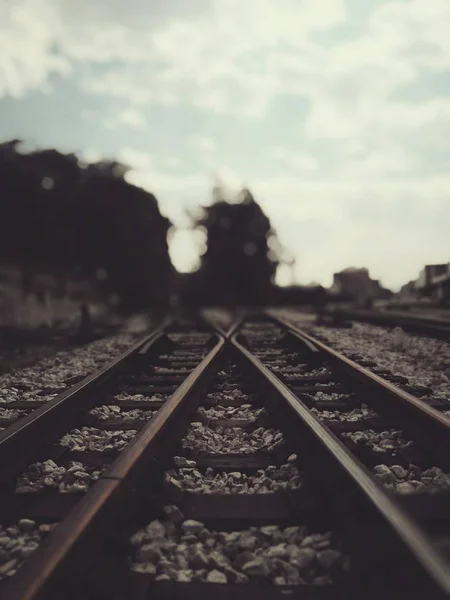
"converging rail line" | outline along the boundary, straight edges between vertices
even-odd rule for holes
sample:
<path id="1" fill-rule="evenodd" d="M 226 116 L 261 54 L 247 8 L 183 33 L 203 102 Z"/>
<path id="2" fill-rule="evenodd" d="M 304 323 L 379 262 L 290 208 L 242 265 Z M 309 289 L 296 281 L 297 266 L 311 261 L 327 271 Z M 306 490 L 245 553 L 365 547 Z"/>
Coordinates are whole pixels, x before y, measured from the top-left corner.
<path id="1" fill-rule="evenodd" d="M 375 325 L 391 327 L 400 327 L 409 332 L 419 334 L 444 340 L 450 340 L 450 320 L 432 315 L 413 315 L 399 311 L 372 311 L 360 309 L 335 309 L 325 313 L 336 318 L 365 322 Z"/>
<path id="2" fill-rule="evenodd" d="M 449 499 L 445 473 L 449 473 L 449 425 L 444 406 L 428 406 L 385 380 L 366 372 L 316 340 L 267 314 L 236 319 L 233 325 L 217 327 L 213 318 L 168 322 L 111 365 L 7 428 L 0 437 L 1 497 L 0 522 L 8 560 L 0 570 L 0 597 L 13 600 L 58 599 L 109 600 L 156 598 L 300 598 L 304 599 L 391 598 L 446 598 L 450 596 L 448 542 L 450 538 Z M 422 494 L 412 493 L 417 482 Z"/>

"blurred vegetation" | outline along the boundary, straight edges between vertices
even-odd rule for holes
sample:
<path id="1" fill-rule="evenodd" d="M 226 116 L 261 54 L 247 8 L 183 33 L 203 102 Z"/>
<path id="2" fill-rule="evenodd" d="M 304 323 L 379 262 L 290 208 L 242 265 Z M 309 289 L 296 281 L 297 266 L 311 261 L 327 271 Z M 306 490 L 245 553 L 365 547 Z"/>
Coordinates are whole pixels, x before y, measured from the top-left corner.
<path id="1" fill-rule="evenodd" d="M 35 284 L 37 274 L 50 274 L 57 283 L 56 296 L 65 297 L 68 281 L 88 281 L 93 289 L 105 299 L 112 299 L 118 308 L 129 311 L 155 306 L 168 306 L 174 275 L 168 252 L 167 233 L 171 223 L 161 215 L 156 198 L 151 194 L 126 182 L 124 178 L 128 168 L 114 161 L 103 161 L 91 164 L 82 164 L 74 154 L 63 154 L 55 150 L 41 150 L 27 153 L 22 151 L 19 139 L 0 144 L 0 265 L 16 267 L 20 269 L 23 294 L 40 293 Z"/>
<path id="2" fill-rule="evenodd" d="M 213 190 L 213 202 L 210 206 L 204 207 L 193 227 L 202 228 L 206 235 L 206 249 L 201 258 L 201 264 L 197 271 L 184 277 L 181 293 L 182 301 L 187 304 L 232 306 L 243 305 L 259 305 L 269 303 L 273 288 L 273 281 L 281 256 L 281 248 L 269 220 L 248 189 L 243 189 L 236 198 L 227 199 L 222 186 L 218 185 Z"/>
<path id="3" fill-rule="evenodd" d="M 192 227 L 205 233 L 206 243 L 198 270 L 189 274 L 177 274 L 170 261 L 167 236 L 171 223 L 161 215 L 155 196 L 125 181 L 128 167 L 112 160 L 84 164 L 73 154 L 63 154 L 53 149 L 25 152 L 19 139 L 0 144 L 0 292 L 3 314 L 15 314 L 19 305 L 17 294 L 22 294 L 23 312 L 30 312 L 28 299 L 36 299 L 49 314 L 59 310 L 64 317 L 85 301 L 105 303 L 123 312 L 169 310 L 175 298 L 184 306 L 249 306 L 290 303 L 323 304 L 326 300 L 323 288 L 312 289 L 299 286 L 279 289 L 273 281 L 279 264 L 292 268 L 295 261 L 281 245 L 267 216 L 247 188 L 233 196 L 219 183 L 213 188 L 211 205 L 202 208 L 192 218 Z M 6 269 L 13 269 L 20 280 L 9 286 L 15 293 L 9 293 L 7 280 L 1 281 Z M 24 321 L 23 315 L 16 315 L 18 321 Z"/>

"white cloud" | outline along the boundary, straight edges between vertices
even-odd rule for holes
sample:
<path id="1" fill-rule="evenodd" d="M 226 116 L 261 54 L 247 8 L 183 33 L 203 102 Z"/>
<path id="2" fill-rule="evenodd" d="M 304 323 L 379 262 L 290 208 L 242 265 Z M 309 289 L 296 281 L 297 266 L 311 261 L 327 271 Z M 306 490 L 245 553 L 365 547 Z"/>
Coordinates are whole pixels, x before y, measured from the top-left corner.
<path id="1" fill-rule="evenodd" d="M 348 148 L 344 143 L 340 156 L 336 160 L 335 170 L 341 178 L 352 179 L 382 178 L 395 175 L 398 176 L 404 176 L 412 172 L 414 164 L 413 158 L 404 147 L 386 142 L 370 148 L 361 146 L 355 150 L 355 148 L 351 143 Z"/>
<path id="2" fill-rule="evenodd" d="M 152 157 L 148 154 L 144 152 L 134 149 L 130 147 L 124 147 L 119 154 L 119 160 L 120 160 L 131 167 L 136 170 L 143 170 L 151 167 L 152 163 Z"/>
<path id="3" fill-rule="evenodd" d="M 86 161 L 87 162 L 92 162 L 92 163 L 100 161 L 102 158 L 102 154 L 96 150 L 91 148 L 87 148 L 82 151 L 82 157 L 81 155 L 82 160 Z"/>
<path id="4" fill-rule="evenodd" d="M 422 67 L 448 64 L 448 36 L 442 23 L 448 22 L 448 3 L 444 0 L 438 0 L 433 12 L 426 0 L 415 0 L 409 3 L 382 3 L 373 16 L 366 31 L 358 38 L 328 49 L 311 40 L 311 34 L 339 23 L 345 16 L 343 1 L 327 2 L 326 12 L 319 3 L 291 1 L 280 2 L 275 6 L 268 0 L 261 0 L 256 7 L 255 2 L 239 3 L 232 1 L 210 3 L 215 8 L 211 12 L 189 20 L 173 20 L 142 44 L 143 53 L 154 58 L 161 67 L 156 72 L 142 59 L 129 69 L 115 69 L 103 75 L 87 78 L 85 84 L 94 91 L 105 91 L 140 102 L 147 101 L 159 102 L 162 93 L 169 94 L 170 101 L 185 98 L 199 108 L 218 113 L 230 113 L 248 117 L 262 117 L 273 98 L 284 91 L 309 96 L 315 104 L 307 126 L 308 134 L 315 137 L 344 137 L 358 133 L 361 127 L 376 121 L 375 115 L 384 113 L 384 104 L 396 87 L 413 81 Z M 146 69 L 148 77 L 141 77 Z"/>
<path id="5" fill-rule="evenodd" d="M 51 73 L 69 74 L 70 70 L 70 62 L 64 57 L 55 55 L 52 51 L 52 45 L 54 41 L 55 32 L 59 30 L 59 24 L 54 16 L 54 11 L 39 0 L 24 0 L 20 2 L 4 2 L 0 4 L 0 97 L 7 95 L 15 97 L 22 97 L 27 90 L 40 88 L 45 85 Z"/>
<path id="6" fill-rule="evenodd" d="M 280 146 L 276 146 L 270 151 L 270 155 L 282 164 L 287 164 L 295 170 L 303 172 L 314 172 L 318 170 L 318 161 L 315 157 L 305 153 L 299 153 Z"/>
<path id="7" fill-rule="evenodd" d="M 408 2 L 392 2 L 380 3 L 380 7 L 375 10 L 363 35 L 334 47 L 328 55 L 329 62 L 315 88 L 311 89 L 312 109 L 304 127 L 308 136 L 315 139 L 344 139 L 357 138 L 385 145 L 408 135 L 410 143 L 403 139 L 406 150 L 410 151 L 411 142 L 420 145 L 424 137 L 436 135 L 449 120 L 450 101 L 436 99 L 414 104 L 392 99 L 394 91 L 402 86 L 415 82 L 425 68 L 444 72 L 450 65 L 450 45 L 447 33 L 450 27 L 450 4 L 445 0 L 412 0 Z"/>
<path id="8" fill-rule="evenodd" d="M 146 122 L 144 117 L 142 113 L 133 108 L 129 108 L 124 110 L 118 114 L 118 121 L 123 124 L 128 125 L 134 128 L 140 128 L 145 126 Z"/>
<path id="9" fill-rule="evenodd" d="M 129 107 L 123 110 L 114 112 L 103 119 L 102 123 L 105 128 L 109 130 L 113 130 L 123 126 L 141 130 L 146 126 L 146 120 L 142 112 L 134 108 Z"/>
<path id="10" fill-rule="evenodd" d="M 217 148 L 216 143 L 213 138 L 203 135 L 192 135 L 189 140 L 192 147 L 197 151 L 201 153 L 207 153 L 207 154 L 215 152 Z"/>
<path id="11" fill-rule="evenodd" d="M 186 191 L 187 197 L 192 193 L 199 198 L 200 192 L 207 187 L 207 179 L 204 175 L 198 174 L 181 175 L 177 174 L 173 174 L 162 169 L 156 168 L 154 157 L 143 151 L 130 147 L 124 147 L 118 155 L 118 159 L 125 164 L 131 167 L 131 171 L 127 172 L 126 179 L 131 183 L 141 187 L 153 193 L 164 201 L 164 198 L 171 198 Z M 184 207 L 180 205 L 175 212 L 177 215 Z"/>
<path id="12" fill-rule="evenodd" d="M 317 57 L 312 65 L 311 58 L 320 53 L 308 40 L 308 35 L 339 23 L 345 16 L 343 0 L 327 0 L 327 11 L 322 10 L 313 0 L 303 0 L 299 8 L 299 0 L 280 0 L 275 7 L 270 0 L 249 0 L 245 4 L 231 0 L 210 2 L 210 10 L 190 19 L 173 19 L 153 34 L 141 39 L 142 55 L 129 68 L 115 67 L 102 74 L 87 74 L 84 81 L 86 89 L 99 93 L 109 93 L 138 102 L 160 102 L 163 93 L 173 102 L 186 99 L 198 108 L 217 113 L 229 113 L 251 118 L 262 117 L 275 94 L 289 88 L 289 74 L 300 64 L 306 72 L 305 82 L 313 75 L 317 66 Z M 285 58 L 287 64 L 279 74 L 273 66 L 278 57 L 280 65 Z M 291 46 L 291 51 L 279 50 L 280 46 Z M 116 39 L 117 49 L 123 46 Z M 124 56 L 129 59 L 129 48 Z M 137 45 L 134 37 L 132 46 Z M 158 70 L 152 67 L 158 63 Z"/>
<path id="13" fill-rule="evenodd" d="M 168 157 L 163 157 L 163 163 L 168 166 L 173 168 L 177 168 L 181 166 L 182 162 L 180 158 L 172 156 L 166 156 Z"/>
<path id="14" fill-rule="evenodd" d="M 11 47 L 35 57 L 39 67 L 23 74 L 22 81 L 29 77 L 31 86 L 42 85 L 48 74 L 58 69 L 69 69 L 70 62 L 101 63 L 119 61 L 102 71 L 86 69 L 82 82 L 87 91 L 117 96 L 136 104 L 154 102 L 172 106 L 184 99 L 201 109 L 219 113 L 229 113 L 251 118 L 262 118 L 273 98 L 284 92 L 306 95 L 314 104 L 306 128 L 308 135 L 321 138 L 357 135 L 361 130 L 377 121 L 375 114 L 385 114 L 386 102 L 395 87 L 414 80 L 422 67 L 446 69 L 450 59 L 450 42 L 447 34 L 450 23 L 450 5 L 447 0 L 412 0 L 408 2 L 380 2 L 361 36 L 330 48 L 319 44 L 311 36 L 352 18 L 346 11 L 344 0 L 327 0 L 326 7 L 314 0 L 280 0 L 275 4 L 270 0 L 217 0 L 209 2 L 194 1 L 190 10 L 179 0 L 165 3 L 165 9 L 147 5 L 141 0 L 134 0 L 125 6 L 114 0 L 107 3 L 64 0 L 16 0 L 13 10 L 9 9 L 4 27 L 9 29 L 4 56 L 11 55 Z M 9 90 L 17 89 L 16 79 L 20 61 L 8 67 L 7 59 L 2 57 Z M 55 56 L 50 51 L 52 43 L 57 43 L 64 58 Z"/>

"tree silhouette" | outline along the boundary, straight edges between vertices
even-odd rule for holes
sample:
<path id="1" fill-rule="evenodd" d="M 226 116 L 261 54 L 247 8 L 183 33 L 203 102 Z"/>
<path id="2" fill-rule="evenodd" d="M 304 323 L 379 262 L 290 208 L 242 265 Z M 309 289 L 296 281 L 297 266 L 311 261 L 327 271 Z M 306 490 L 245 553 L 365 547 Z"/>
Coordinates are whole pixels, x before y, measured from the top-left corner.
<path id="1" fill-rule="evenodd" d="M 113 160 L 82 165 L 74 154 L 63 154 L 55 150 L 41 150 L 28 153 L 21 152 L 19 139 L 0 144 L 0 263 L 17 266 L 21 271 L 24 294 L 34 290 L 34 273 L 49 273 L 59 284 L 59 292 L 64 295 L 66 279 L 75 277 L 96 280 L 106 295 L 113 293 L 119 296 L 122 306 L 127 309 L 144 308 L 154 304 L 167 304 L 171 290 L 173 271 L 168 252 L 167 235 L 170 223 L 160 212 L 156 198 L 151 194 L 126 182 L 123 177 L 129 168 Z"/>
<path id="2" fill-rule="evenodd" d="M 69 217 L 70 224 L 73 230 L 72 239 L 83 238 L 83 244 L 76 249 L 81 272 L 88 275 L 93 274 L 100 276 L 104 290 L 110 293 L 117 293 L 122 298 L 124 307 L 131 309 L 144 305 L 167 303 L 170 293 L 173 271 L 168 252 L 167 235 L 170 224 L 169 220 L 160 214 L 156 198 L 152 195 L 126 182 L 120 177 L 101 173 L 91 174 L 82 187 L 80 195 L 76 199 Z"/>
<path id="3" fill-rule="evenodd" d="M 218 185 L 213 188 L 213 204 L 205 208 L 196 225 L 205 228 L 207 235 L 207 248 L 201 259 L 201 267 L 188 280 L 184 295 L 186 301 L 202 304 L 241 305 L 252 305 L 268 303 L 272 288 L 272 280 L 278 264 L 278 259 L 274 252 L 269 250 L 268 237 L 275 236 L 268 219 L 248 189 L 243 189 L 235 202 L 228 202 L 225 198 L 222 188 Z"/>

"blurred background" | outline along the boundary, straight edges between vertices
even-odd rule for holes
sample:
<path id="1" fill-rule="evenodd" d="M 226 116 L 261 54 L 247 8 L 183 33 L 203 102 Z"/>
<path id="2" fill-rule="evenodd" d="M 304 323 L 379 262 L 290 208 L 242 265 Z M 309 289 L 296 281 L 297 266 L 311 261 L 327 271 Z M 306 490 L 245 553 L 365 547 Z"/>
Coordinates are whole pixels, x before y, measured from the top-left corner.
<path id="1" fill-rule="evenodd" d="M 446 0 L 277 0 L 167 0 L 160 2 L 105 0 L 0 0 L 0 324 L 4 336 L 13 329 L 40 331 L 40 335 L 92 326 L 113 327 L 131 315 L 159 315 L 179 307 L 277 305 L 304 306 L 306 310 L 322 310 L 325 305 L 347 303 L 367 308 L 390 301 L 446 304 L 450 295 L 450 176 L 448 170 L 450 155 L 450 3 Z"/>

